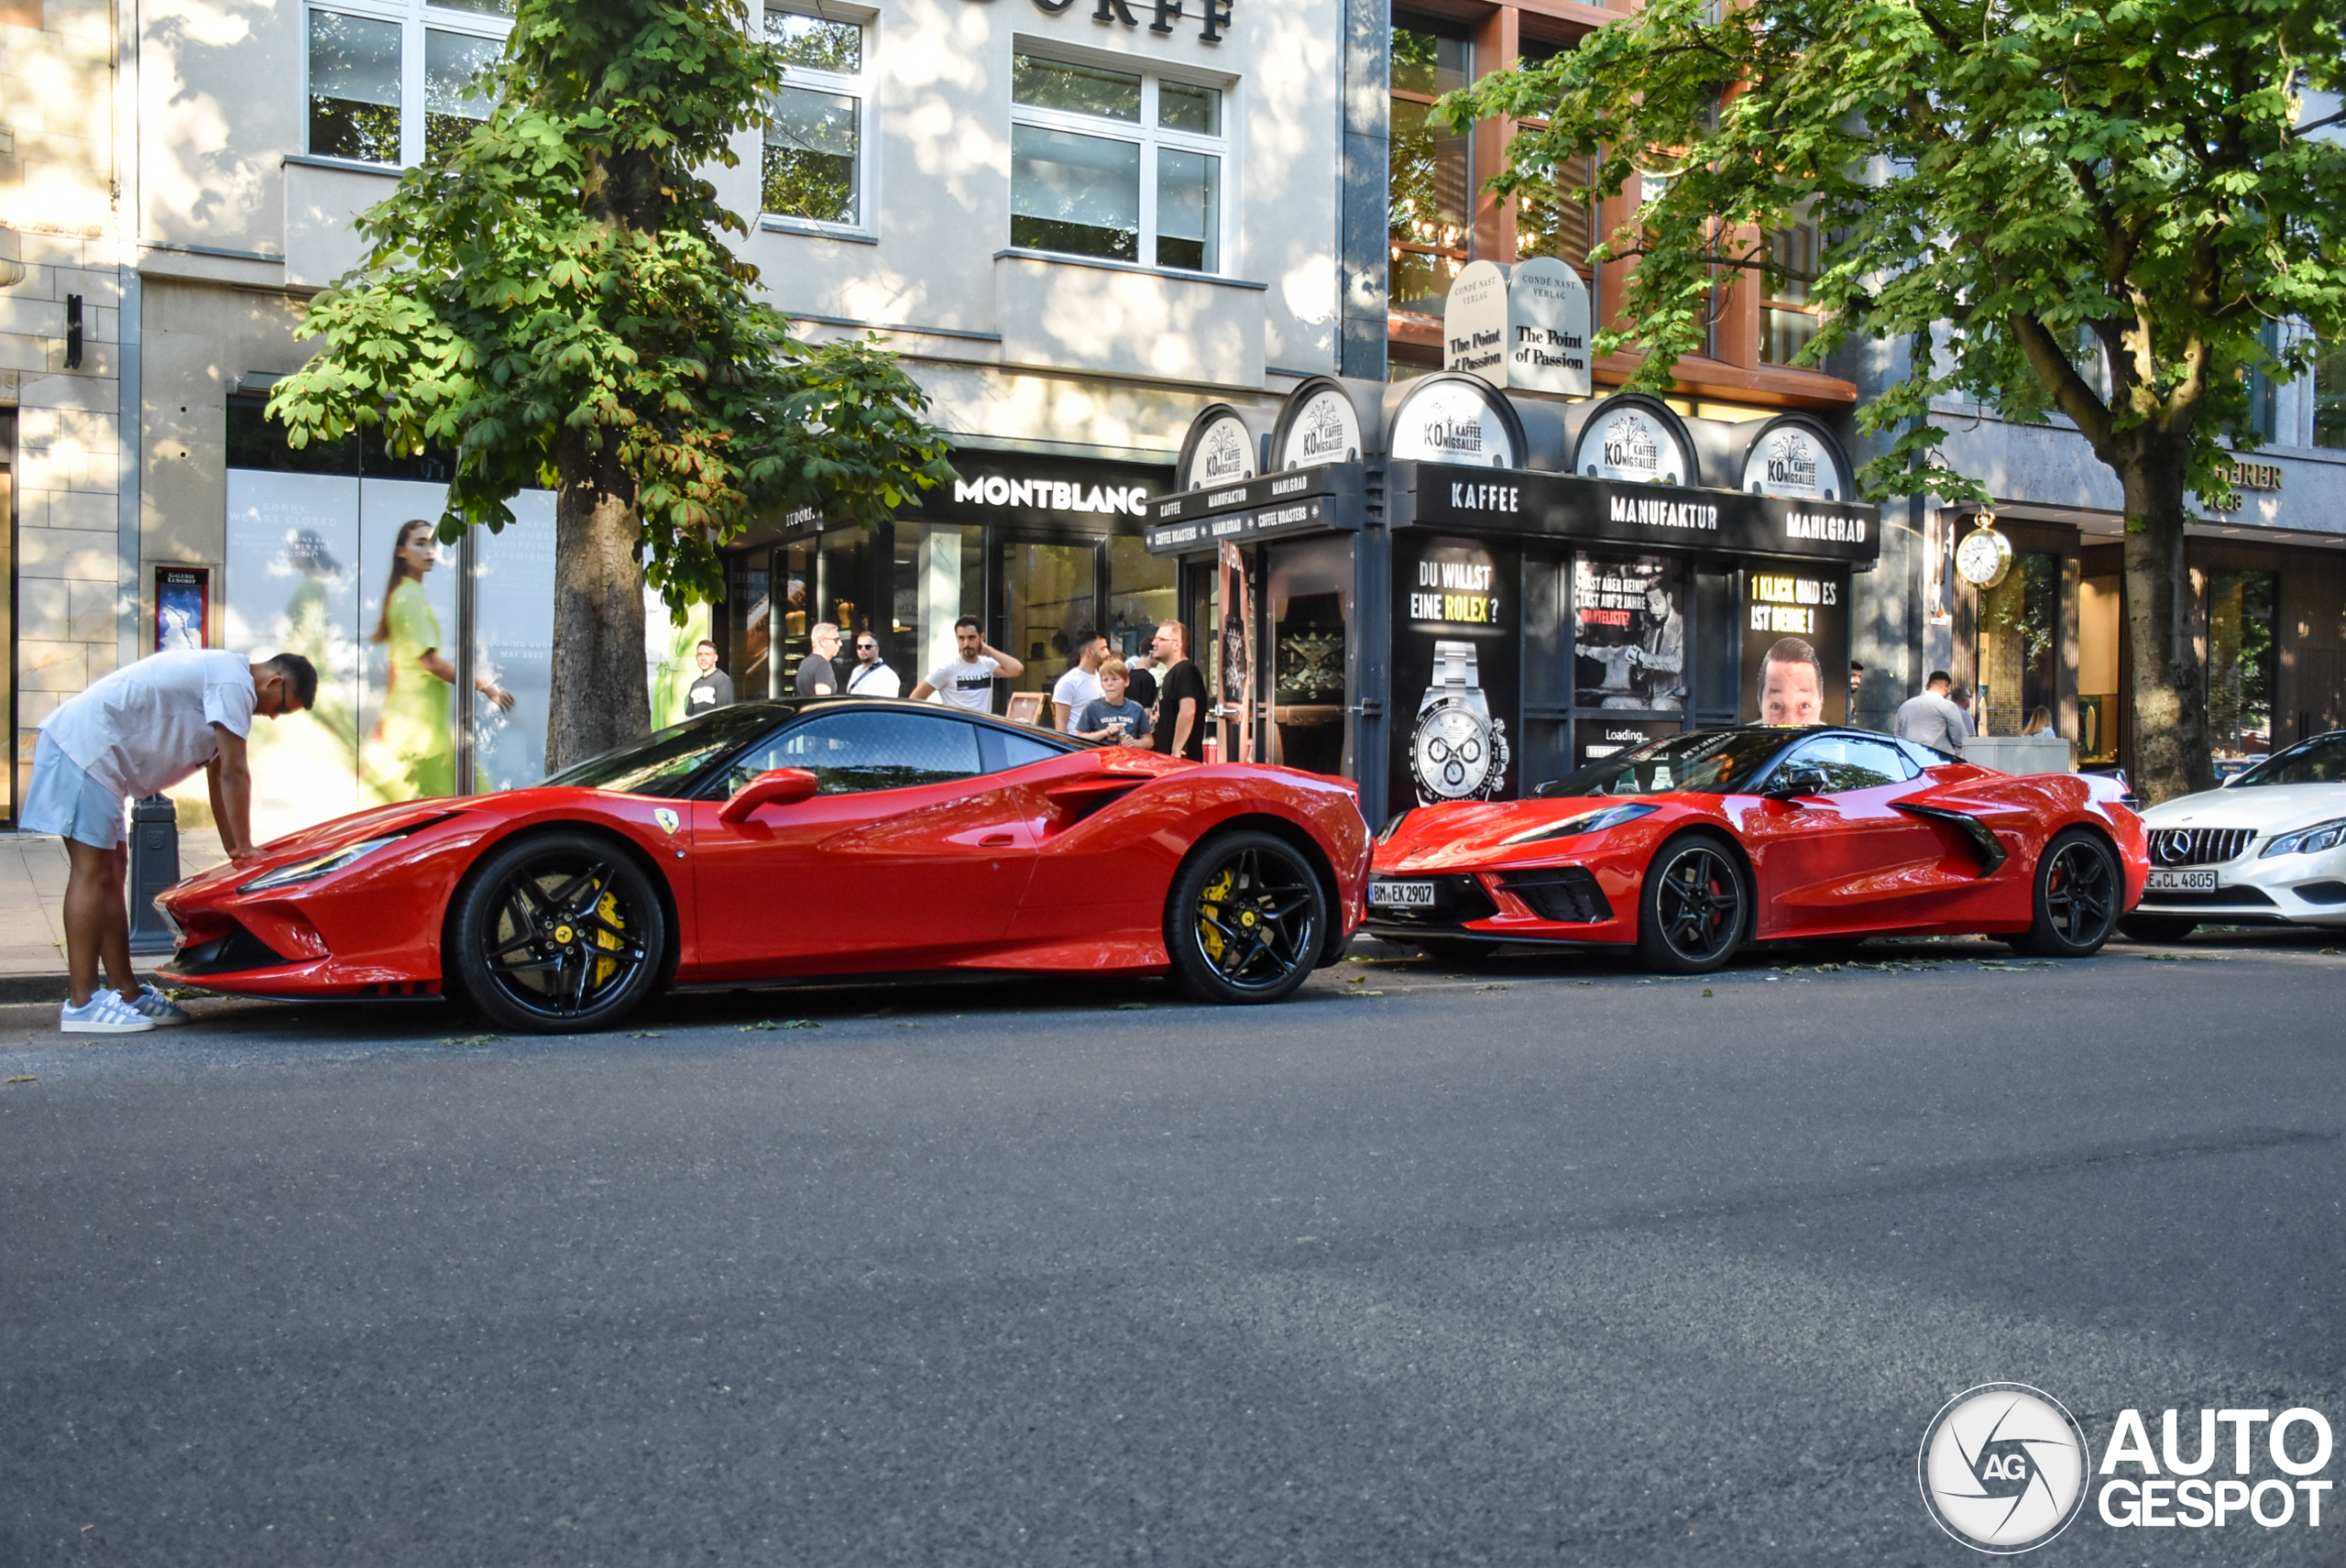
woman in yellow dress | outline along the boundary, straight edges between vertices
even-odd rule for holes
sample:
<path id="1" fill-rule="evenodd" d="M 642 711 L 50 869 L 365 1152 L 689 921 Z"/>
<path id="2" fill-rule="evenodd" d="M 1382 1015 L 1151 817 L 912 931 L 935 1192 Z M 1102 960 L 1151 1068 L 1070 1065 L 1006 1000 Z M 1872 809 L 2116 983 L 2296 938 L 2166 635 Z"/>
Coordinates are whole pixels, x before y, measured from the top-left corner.
<path id="1" fill-rule="evenodd" d="M 381 617 L 370 641 L 388 644 L 389 674 L 382 715 L 373 736 L 380 756 L 376 784 L 387 800 L 455 795 L 455 747 L 450 691 L 457 677 L 454 664 L 443 654 L 441 628 L 422 580 L 438 561 L 433 522 L 419 519 L 402 524 L 396 541 Z M 476 679 L 476 689 L 503 710 L 515 705 L 511 695 L 485 676 Z"/>

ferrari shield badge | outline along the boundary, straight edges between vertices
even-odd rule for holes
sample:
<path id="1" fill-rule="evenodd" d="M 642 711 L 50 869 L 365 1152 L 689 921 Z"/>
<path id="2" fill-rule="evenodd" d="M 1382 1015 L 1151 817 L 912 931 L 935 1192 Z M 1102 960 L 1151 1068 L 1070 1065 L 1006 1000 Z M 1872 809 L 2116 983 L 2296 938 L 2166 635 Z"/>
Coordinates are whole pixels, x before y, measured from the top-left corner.
<path id="1" fill-rule="evenodd" d="M 653 817 L 658 826 L 666 833 L 672 835 L 678 830 L 680 820 L 678 814 L 673 808 L 658 807 L 653 810 Z"/>

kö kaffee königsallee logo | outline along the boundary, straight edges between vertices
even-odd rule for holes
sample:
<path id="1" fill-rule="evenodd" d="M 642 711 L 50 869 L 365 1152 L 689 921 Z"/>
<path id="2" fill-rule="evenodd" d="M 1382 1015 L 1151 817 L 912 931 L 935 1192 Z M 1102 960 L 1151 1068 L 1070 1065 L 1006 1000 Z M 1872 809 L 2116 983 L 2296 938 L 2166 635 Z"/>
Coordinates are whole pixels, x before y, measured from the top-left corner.
<path id="1" fill-rule="evenodd" d="M 1964 1545 L 1992 1555 L 2026 1552 L 2054 1539 L 2075 1519 L 2086 1497 L 2091 1458 L 2081 1427 L 2064 1407 L 2039 1389 L 2014 1383 L 1990 1383 L 1965 1390 L 1940 1410 L 1924 1435 L 1918 1460 L 1919 1481 L 1925 1504 L 1934 1520 Z"/>

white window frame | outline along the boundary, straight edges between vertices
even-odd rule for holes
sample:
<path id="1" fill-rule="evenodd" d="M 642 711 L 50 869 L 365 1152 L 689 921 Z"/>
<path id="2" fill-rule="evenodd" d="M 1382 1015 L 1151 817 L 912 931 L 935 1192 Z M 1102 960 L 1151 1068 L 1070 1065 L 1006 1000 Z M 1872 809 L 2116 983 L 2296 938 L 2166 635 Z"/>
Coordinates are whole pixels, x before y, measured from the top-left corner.
<path id="1" fill-rule="evenodd" d="M 769 3 L 761 6 L 757 23 L 760 38 L 764 36 L 766 15 L 790 14 L 828 22 L 855 24 L 861 29 L 861 71 L 851 76 L 794 64 L 786 69 L 783 85 L 852 97 L 858 102 L 856 165 L 858 186 L 858 222 L 842 224 L 762 211 L 764 132 L 758 133 L 758 198 L 762 228 L 779 232 L 876 240 L 879 232 L 878 77 L 879 12 L 863 7 L 808 0 L 801 4 Z"/>
<path id="2" fill-rule="evenodd" d="M 513 24 L 510 17 L 435 5 L 418 0 L 313 0 L 301 8 L 301 94 L 300 110 L 302 155 L 356 168 L 384 170 L 412 167 L 423 161 L 425 142 L 426 32 L 440 31 L 494 40 L 501 46 L 509 37 Z M 315 153 L 308 144 L 312 96 L 309 74 L 312 15 L 325 13 L 398 24 L 401 29 L 400 89 L 400 159 L 397 165 L 377 163 L 339 154 Z"/>
<path id="3" fill-rule="evenodd" d="M 1237 173 L 1239 161 L 1237 82 L 1216 74 L 1168 69 L 1114 52 L 1086 49 L 1022 36 L 1014 37 L 1006 80 L 1014 83 L 1016 58 L 1026 56 L 1060 63 L 1109 70 L 1142 78 L 1140 120 L 1136 122 L 1018 104 L 1012 86 L 1011 123 L 1139 145 L 1141 185 L 1139 209 L 1141 252 L 1137 263 L 1070 252 L 1041 251 L 1081 262 L 1141 268 L 1203 277 L 1238 278 Z M 1165 266 L 1155 259 L 1157 241 L 1157 154 L 1160 149 L 1202 153 L 1218 159 L 1216 267 L 1207 271 Z M 1208 136 L 1158 126 L 1160 82 L 1211 88 L 1220 94 L 1221 135 Z"/>

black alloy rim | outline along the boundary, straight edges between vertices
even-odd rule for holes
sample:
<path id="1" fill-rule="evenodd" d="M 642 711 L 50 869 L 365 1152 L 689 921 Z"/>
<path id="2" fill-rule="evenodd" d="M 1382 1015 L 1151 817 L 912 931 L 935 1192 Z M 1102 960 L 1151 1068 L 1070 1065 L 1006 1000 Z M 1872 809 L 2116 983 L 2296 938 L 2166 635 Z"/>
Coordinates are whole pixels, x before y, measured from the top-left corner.
<path id="1" fill-rule="evenodd" d="M 1739 875 L 1727 857 L 1711 848 L 1694 844 L 1677 852 L 1661 872 L 1657 904 L 1663 939 L 1672 951 L 1691 962 L 1715 959 L 1733 945 L 1741 927 L 1743 894 Z"/>
<path id="2" fill-rule="evenodd" d="M 2062 847 L 2054 856 L 2046 876 L 2045 908 L 2052 926 L 2070 945 L 2086 946 L 2105 936 L 2116 915 L 2110 860 L 2089 842 L 2078 840 Z"/>
<path id="3" fill-rule="evenodd" d="M 587 1014 L 627 988 L 651 959 L 641 938 L 641 914 L 622 900 L 616 866 L 611 861 L 552 854 L 525 863 L 509 874 L 498 894 L 481 938 L 481 958 L 495 984 L 517 1005 L 547 1017 L 565 1018 Z"/>
<path id="4" fill-rule="evenodd" d="M 1248 847 L 1220 861 L 1203 880 L 1191 931 L 1200 953 L 1223 982 L 1241 992 L 1270 991 L 1310 965 L 1317 946 L 1316 892 L 1310 869 L 1288 857 Z"/>

